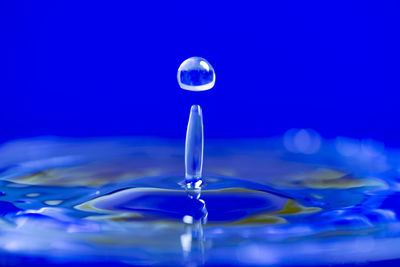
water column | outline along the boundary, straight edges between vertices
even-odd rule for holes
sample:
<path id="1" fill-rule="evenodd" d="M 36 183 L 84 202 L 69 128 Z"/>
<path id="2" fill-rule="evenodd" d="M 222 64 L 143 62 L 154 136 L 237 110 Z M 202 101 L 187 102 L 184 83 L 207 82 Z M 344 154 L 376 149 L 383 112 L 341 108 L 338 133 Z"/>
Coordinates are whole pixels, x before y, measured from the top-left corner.
<path id="1" fill-rule="evenodd" d="M 185 152 L 185 188 L 188 194 L 188 201 L 193 202 L 193 207 L 201 207 L 195 208 L 188 214 L 182 218 L 184 225 L 184 233 L 180 236 L 185 265 L 191 266 L 195 266 L 204 264 L 205 237 L 204 238 L 203 224 L 207 222 L 208 213 L 206 207 L 206 203 L 200 198 L 201 194 L 203 160 L 204 148 L 204 137 L 202 108 L 198 105 L 192 105 L 190 112 L 186 135 Z M 178 83 L 182 89 L 193 91 L 202 91 L 211 89 L 215 83 L 215 73 L 211 65 L 205 59 L 198 57 L 193 57 L 184 61 L 178 69 Z"/>

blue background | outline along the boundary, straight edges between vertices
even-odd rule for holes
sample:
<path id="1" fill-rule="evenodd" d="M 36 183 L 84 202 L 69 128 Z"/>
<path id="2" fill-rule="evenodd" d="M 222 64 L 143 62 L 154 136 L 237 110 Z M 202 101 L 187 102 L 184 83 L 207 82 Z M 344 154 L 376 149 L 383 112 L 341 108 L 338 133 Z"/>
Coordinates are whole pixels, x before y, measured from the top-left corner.
<path id="1" fill-rule="evenodd" d="M 398 105 L 400 83 L 399 32 L 399 1 L 393 1 L 203 1 L 28 1 L 0 1 L 1 66 L 0 141 L 44 135 L 55 135 L 76 137 L 138 135 L 184 138 L 190 105 L 199 104 L 203 107 L 206 137 L 266 137 L 280 135 L 290 128 L 313 128 L 326 138 L 332 138 L 338 135 L 359 138 L 373 138 L 384 142 L 389 146 L 400 146 L 399 110 Z M 206 58 L 216 70 L 216 86 L 210 91 L 198 93 L 180 90 L 176 80 L 176 71 L 181 62 L 192 55 Z"/>

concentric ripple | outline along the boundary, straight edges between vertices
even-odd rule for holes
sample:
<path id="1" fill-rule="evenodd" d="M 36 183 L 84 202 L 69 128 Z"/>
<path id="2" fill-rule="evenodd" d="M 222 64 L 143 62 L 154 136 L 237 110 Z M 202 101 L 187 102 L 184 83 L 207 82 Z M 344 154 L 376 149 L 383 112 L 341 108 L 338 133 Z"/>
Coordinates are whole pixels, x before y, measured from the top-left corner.
<path id="1" fill-rule="evenodd" d="M 1 220 L 0 250 L 3 256 L 17 263 L 28 257 L 37 263 L 72 263 L 76 262 L 145 265 L 200 265 L 204 264 L 291 265 L 360 263 L 368 261 L 397 260 L 399 256 L 396 248 L 400 243 L 399 207 L 396 203 L 399 195 L 398 171 L 400 164 L 400 153 L 390 150 L 385 156 L 385 164 L 374 164 L 374 158 L 346 158 L 337 153 L 329 142 L 324 143 L 324 150 L 312 155 L 295 154 L 285 150 L 280 139 L 207 142 L 205 157 L 204 181 L 201 191 L 186 191 L 182 185 L 184 178 L 184 143 L 176 141 L 153 139 L 98 139 L 92 140 L 38 139 L 9 142 L 0 147 L 0 204 Z"/>

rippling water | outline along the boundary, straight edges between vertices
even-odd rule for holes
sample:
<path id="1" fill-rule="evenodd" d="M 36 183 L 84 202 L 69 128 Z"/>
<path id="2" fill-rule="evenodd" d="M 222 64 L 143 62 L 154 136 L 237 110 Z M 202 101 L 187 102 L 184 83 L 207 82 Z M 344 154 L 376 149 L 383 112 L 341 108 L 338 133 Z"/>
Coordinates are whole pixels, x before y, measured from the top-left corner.
<path id="1" fill-rule="evenodd" d="M 311 265 L 354 264 L 385 261 L 395 264 L 400 257 L 400 225 L 398 220 L 400 152 L 369 149 L 349 155 L 343 153 L 333 141 L 324 141 L 319 150 L 312 154 L 288 152 L 280 139 L 206 141 L 204 168 L 205 183 L 200 192 L 186 192 L 182 185 L 184 177 L 184 143 L 174 140 L 142 138 L 87 139 L 81 140 L 53 138 L 37 138 L 10 142 L 0 146 L 0 195 L 1 229 L 0 236 L 1 264 L 20 264 L 25 262 L 47 264 L 57 263 L 62 264 L 74 263 L 126 265 L 184 265 L 193 266 L 226 264 L 245 265 Z"/>

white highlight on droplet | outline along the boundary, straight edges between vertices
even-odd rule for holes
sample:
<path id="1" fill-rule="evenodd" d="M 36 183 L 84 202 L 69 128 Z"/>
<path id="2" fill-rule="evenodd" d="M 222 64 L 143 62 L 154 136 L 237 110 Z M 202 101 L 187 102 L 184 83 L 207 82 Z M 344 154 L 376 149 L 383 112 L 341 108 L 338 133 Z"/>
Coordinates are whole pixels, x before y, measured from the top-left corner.
<path id="1" fill-rule="evenodd" d="M 203 61 L 200 61 L 200 65 L 205 69 L 208 71 L 210 70 L 210 67 L 209 67 L 207 62 Z"/>

